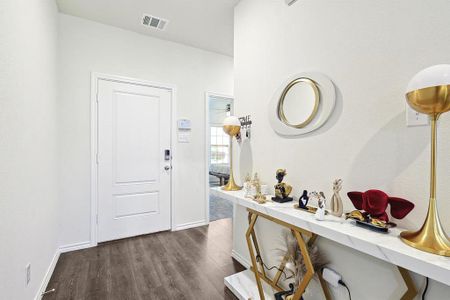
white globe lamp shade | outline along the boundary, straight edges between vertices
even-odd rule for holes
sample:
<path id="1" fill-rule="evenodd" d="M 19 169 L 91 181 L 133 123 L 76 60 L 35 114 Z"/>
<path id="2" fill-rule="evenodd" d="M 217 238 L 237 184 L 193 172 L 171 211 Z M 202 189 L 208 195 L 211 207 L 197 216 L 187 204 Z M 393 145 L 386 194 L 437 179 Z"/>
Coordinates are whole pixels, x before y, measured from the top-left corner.
<path id="1" fill-rule="evenodd" d="M 226 126 L 241 126 L 241 124 L 238 117 L 234 116 L 229 116 L 224 119 L 223 125 Z"/>
<path id="2" fill-rule="evenodd" d="M 408 85 L 406 93 L 421 89 L 438 86 L 446 85 L 450 85 L 450 64 L 441 64 L 439 65 L 435 65 L 422 70 L 415 75 L 411 80 Z"/>
<path id="3" fill-rule="evenodd" d="M 223 128 L 224 132 L 231 136 L 236 136 L 240 131 L 241 124 L 238 117 L 234 116 L 230 116 L 224 119 Z"/>

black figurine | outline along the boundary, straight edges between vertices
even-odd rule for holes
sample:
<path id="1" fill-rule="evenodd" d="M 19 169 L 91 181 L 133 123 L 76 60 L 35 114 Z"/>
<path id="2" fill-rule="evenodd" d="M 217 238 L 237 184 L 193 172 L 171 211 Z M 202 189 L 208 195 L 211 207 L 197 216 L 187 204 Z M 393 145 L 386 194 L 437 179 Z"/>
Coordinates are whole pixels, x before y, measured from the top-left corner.
<path id="1" fill-rule="evenodd" d="M 303 209 L 307 209 L 307 205 L 309 201 L 309 198 L 307 190 L 304 190 L 302 195 L 299 199 L 299 207 Z"/>
<path id="2" fill-rule="evenodd" d="M 292 192 L 292 187 L 288 184 L 282 182 L 284 178 L 287 174 L 285 169 L 278 169 L 276 173 L 276 178 L 278 182 L 274 187 L 275 189 L 275 197 L 272 197 L 272 200 L 281 203 L 291 201 L 294 199 L 288 195 Z"/>

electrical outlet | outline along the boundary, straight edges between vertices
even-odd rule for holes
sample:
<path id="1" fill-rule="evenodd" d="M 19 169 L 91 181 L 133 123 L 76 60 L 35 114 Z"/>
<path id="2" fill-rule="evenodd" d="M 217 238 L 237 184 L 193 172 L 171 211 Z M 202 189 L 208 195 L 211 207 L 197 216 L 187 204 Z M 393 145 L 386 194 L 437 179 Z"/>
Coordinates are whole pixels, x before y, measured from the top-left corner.
<path id="1" fill-rule="evenodd" d="M 413 126 L 425 126 L 429 125 L 429 117 L 428 115 L 417 112 L 411 108 L 407 103 L 406 106 L 406 123 L 408 127 Z"/>
<path id="2" fill-rule="evenodd" d="M 31 279 L 31 264 L 28 264 L 26 267 L 26 284 L 28 285 L 30 283 Z"/>

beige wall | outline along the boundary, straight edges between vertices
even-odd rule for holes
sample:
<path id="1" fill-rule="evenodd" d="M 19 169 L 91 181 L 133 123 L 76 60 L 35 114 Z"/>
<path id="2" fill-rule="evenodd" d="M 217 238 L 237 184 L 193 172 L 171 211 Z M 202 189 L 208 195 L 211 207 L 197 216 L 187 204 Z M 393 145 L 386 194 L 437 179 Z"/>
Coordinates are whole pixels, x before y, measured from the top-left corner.
<path id="1" fill-rule="evenodd" d="M 330 196 L 333 178 L 343 178 L 343 193 L 346 211 L 353 208 L 345 194 L 349 191 L 376 188 L 415 202 L 416 208 L 408 217 L 397 223 L 408 228 L 417 228 L 425 217 L 428 192 L 429 156 L 429 127 L 406 127 L 404 92 L 408 82 L 416 72 L 430 65 L 450 62 L 449 19 L 450 2 L 442 0 L 427 2 L 416 0 L 379 1 L 359 0 L 333 1 L 298 1 L 289 8 L 283 1 L 263 0 L 242 0 L 235 10 L 235 109 L 239 115 L 251 114 L 253 119 L 252 141 L 251 145 L 254 170 L 270 185 L 275 184 L 274 173 L 277 168 L 288 168 L 287 182 L 293 184 L 296 198 L 303 189 L 321 190 Z M 290 139 L 279 137 L 269 126 L 267 107 L 274 92 L 287 77 L 302 71 L 318 71 L 327 75 L 335 84 L 338 94 L 336 110 L 326 125 L 319 130 L 298 138 Z M 353 299 L 375 299 L 376 294 L 380 299 L 396 299 L 401 293 L 401 279 L 392 266 L 333 243 L 321 240 L 320 244 L 330 259 L 331 265 L 342 274 L 351 287 Z M 448 233 L 450 229 L 450 139 L 450 114 L 443 116 L 439 125 L 438 198 L 442 220 Z M 237 210 L 235 251 L 246 257 L 247 251 L 243 237 L 246 220 L 245 211 Z M 277 231 L 270 225 L 262 231 L 267 252 L 275 248 L 279 240 Z M 444 299 L 450 288 L 432 281 L 428 299 Z M 334 291 L 337 299 L 347 299 L 344 290 Z M 418 286 L 423 286 L 424 279 L 417 277 Z M 321 299 L 317 294 L 307 299 Z"/>
<path id="2" fill-rule="evenodd" d="M 60 197 L 62 202 L 60 240 L 62 246 L 83 243 L 89 243 L 90 239 L 90 120 L 90 81 L 91 71 L 134 78 L 174 85 L 177 89 L 176 102 L 177 118 L 187 118 L 192 120 L 191 142 L 186 144 L 177 144 L 177 152 L 174 158 L 176 168 L 173 173 L 175 177 L 174 222 L 176 226 L 206 221 L 205 176 L 205 91 L 227 94 L 233 94 L 233 61 L 230 57 L 150 37 L 113 27 L 62 14 L 60 14 L 60 64 L 59 135 L 61 143 L 60 186 Z"/>
<path id="3" fill-rule="evenodd" d="M 57 9 L 54 0 L 1 0 L 0 5 L 0 232 L 0 299 L 32 299 L 39 295 L 47 270 L 56 257 L 58 224 L 57 178 L 57 141 L 56 118 L 57 82 L 56 68 L 57 44 Z M 25 269 L 27 264 L 31 264 L 31 282 L 26 286 L 26 273 Z"/>

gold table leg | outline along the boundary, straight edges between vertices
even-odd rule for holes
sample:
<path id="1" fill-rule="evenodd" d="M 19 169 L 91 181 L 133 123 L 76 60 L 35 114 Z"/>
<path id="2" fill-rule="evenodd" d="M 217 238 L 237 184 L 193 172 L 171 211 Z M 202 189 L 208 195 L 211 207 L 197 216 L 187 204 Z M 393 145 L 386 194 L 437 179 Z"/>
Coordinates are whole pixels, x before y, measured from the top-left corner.
<path id="1" fill-rule="evenodd" d="M 260 250 L 259 245 L 257 240 L 255 231 L 253 227 L 250 233 L 253 243 L 256 253 L 257 262 L 259 263 L 260 267 L 260 271 L 262 274 L 264 278 L 265 276 L 265 271 L 262 259 L 261 258 Z M 249 223 L 251 222 L 251 218 L 252 214 L 249 213 L 248 217 L 249 219 Z M 260 258 L 258 261 L 258 257 Z"/>
<path id="2" fill-rule="evenodd" d="M 251 269 L 254 273 L 260 297 L 261 300 L 265 300 L 261 279 L 267 283 L 273 288 L 278 291 L 284 290 L 279 285 L 279 281 L 284 270 L 288 257 L 285 255 L 273 280 L 268 278 L 265 272 L 254 227 L 259 216 L 285 227 L 289 228 L 295 237 L 302 254 L 307 270 L 307 271 L 292 298 L 294 300 L 299 300 L 313 277 L 315 272 L 308 251 L 308 246 L 311 246 L 315 242 L 317 235 L 272 217 L 247 208 L 249 215 L 249 227 L 246 233 L 246 238 L 252 263 L 252 267 Z M 325 281 L 319 276 L 325 297 L 325 299 L 330 300 L 331 296 Z M 308 243 L 305 243 L 304 236 L 309 237 Z M 257 261 L 254 251 L 261 260 Z M 260 264 L 261 272 L 258 268 L 258 262 Z"/>
<path id="3" fill-rule="evenodd" d="M 252 263 L 251 269 L 254 273 L 260 297 L 261 300 L 265 300 L 261 279 L 277 291 L 281 291 L 284 289 L 278 285 L 286 265 L 288 257 L 285 255 L 273 279 L 268 278 L 265 271 L 262 259 L 258 261 L 256 257 L 262 258 L 254 227 L 259 216 L 285 227 L 289 228 L 296 239 L 305 263 L 307 271 L 292 298 L 294 300 L 299 300 L 313 277 L 315 273 L 308 251 L 308 246 L 312 246 L 315 242 L 318 236 L 313 233 L 277 219 L 273 217 L 260 213 L 251 209 L 247 209 L 249 213 L 249 226 L 246 233 L 246 238 Z M 413 300 L 418 292 L 408 270 L 398 266 L 397 267 L 405 283 L 407 290 L 401 298 L 401 300 Z M 319 272 L 318 276 L 326 300 L 332 300 L 332 297 L 327 284 Z M 304 236 L 309 237 L 308 243 L 305 243 Z M 260 267 L 261 270 L 258 269 L 258 262 Z"/>
<path id="4" fill-rule="evenodd" d="M 257 266 L 256 258 L 254 252 L 252 244 L 250 238 L 251 235 L 258 216 L 256 214 L 252 214 L 250 217 L 250 222 L 249 227 L 246 233 L 246 238 L 250 254 L 251 262 L 252 260 L 253 271 L 255 275 L 257 285 L 261 300 L 265 300 L 264 293 L 261 281 L 259 277 L 260 275 Z"/>
<path id="5" fill-rule="evenodd" d="M 407 288 L 407 290 L 401 298 L 401 300 L 413 300 L 418 293 L 413 280 L 409 273 L 409 271 L 401 267 L 397 266 L 398 269 L 404 281 Z"/>

